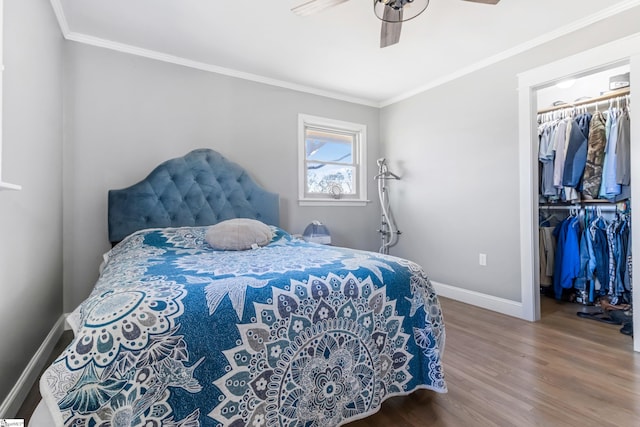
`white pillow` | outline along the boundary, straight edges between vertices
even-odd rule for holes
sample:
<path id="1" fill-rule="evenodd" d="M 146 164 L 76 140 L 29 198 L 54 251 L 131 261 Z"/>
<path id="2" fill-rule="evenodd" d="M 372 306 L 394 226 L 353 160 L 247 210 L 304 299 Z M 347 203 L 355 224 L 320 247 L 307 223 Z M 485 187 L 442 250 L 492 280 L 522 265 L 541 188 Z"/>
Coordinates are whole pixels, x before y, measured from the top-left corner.
<path id="1" fill-rule="evenodd" d="M 268 244 L 273 238 L 273 232 L 269 226 L 257 220 L 241 218 L 226 220 L 209 227 L 205 235 L 205 239 L 209 245 L 215 249 L 226 250 L 246 250 L 252 248 L 253 245 L 264 246 Z"/>

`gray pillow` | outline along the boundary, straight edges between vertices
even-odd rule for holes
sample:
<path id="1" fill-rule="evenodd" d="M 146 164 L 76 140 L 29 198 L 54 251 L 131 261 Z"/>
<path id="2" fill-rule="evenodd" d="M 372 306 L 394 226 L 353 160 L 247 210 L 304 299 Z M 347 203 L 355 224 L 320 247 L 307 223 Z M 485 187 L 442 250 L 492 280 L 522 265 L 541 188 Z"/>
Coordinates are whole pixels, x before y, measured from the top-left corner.
<path id="1" fill-rule="evenodd" d="M 226 250 L 244 250 L 251 249 L 253 245 L 264 246 L 268 244 L 273 237 L 273 232 L 269 226 L 259 221 L 245 218 L 238 218 L 224 221 L 209 227 L 205 235 L 205 239 L 209 245 L 215 249 Z"/>

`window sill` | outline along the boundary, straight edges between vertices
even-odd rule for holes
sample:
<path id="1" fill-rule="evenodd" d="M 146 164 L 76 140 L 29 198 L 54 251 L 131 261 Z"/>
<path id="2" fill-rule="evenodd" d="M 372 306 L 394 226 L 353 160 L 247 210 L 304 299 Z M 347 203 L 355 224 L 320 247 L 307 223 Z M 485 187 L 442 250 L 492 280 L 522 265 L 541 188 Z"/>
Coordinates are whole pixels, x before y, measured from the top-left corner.
<path id="1" fill-rule="evenodd" d="M 334 199 L 330 200 L 326 199 L 298 199 L 299 206 L 343 206 L 347 207 L 360 206 L 366 206 L 371 200 L 353 199 Z"/>
<path id="2" fill-rule="evenodd" d="M 22 189 L 23 188 L 19 185 L 9 183 L 1 181 L 0 182 L 0 191 L 5 190 L 13 190 L 17 191 Z"/>

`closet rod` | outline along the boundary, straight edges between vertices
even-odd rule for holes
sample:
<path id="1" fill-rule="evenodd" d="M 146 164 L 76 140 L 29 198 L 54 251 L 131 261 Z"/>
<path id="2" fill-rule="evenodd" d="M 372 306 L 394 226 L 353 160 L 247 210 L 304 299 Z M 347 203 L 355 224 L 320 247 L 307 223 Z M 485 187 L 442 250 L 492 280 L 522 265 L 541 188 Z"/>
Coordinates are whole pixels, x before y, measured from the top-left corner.
<path id="1" fill-rule="evenodd" d="M 630 93 L 630 87 L 625 88 L 610 92 L 604 95 L 570 103 L 560 105 L 538 110 L 538 114 L 542 114 L 545 113 L 564 109 L 568 109 L 579 106 L 598 103 L 610 100 L 617 97 L 621 97 Z"/>
<path id="2" fill-rule="evenodd" d="M 604 206 L 594 205 L 585 206 L 577 205 L 559 205 L 555 206 L 540 206 L 539 209 L 540 211 L 551 210 L 568 210 L 577 208 L 580 210 L 587 209 L 591 208 L 598 209 L 603 212 L 613 212 L 617 211 L 617 206 L 613 205 L 613 206 L 608 205 Z"/>

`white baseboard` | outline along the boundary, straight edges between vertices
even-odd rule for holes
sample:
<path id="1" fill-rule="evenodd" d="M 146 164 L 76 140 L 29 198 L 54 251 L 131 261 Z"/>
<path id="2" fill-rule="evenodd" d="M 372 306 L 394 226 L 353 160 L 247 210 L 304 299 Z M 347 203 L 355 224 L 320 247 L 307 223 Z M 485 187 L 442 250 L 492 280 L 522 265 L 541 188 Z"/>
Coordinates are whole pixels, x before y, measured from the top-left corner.
<path id="1" fill-rule="evenodd" d="M 66 316 L 63 314 L 52 328 L 43 342 L 26 367 L 10 392 L 0 406 L 0 419 L 10 418 L 14 418 L 21 406 L 33 385 L 37 380 L 41 371 L 63 332 Z"/>
<path id="2" fill-rule="evenodd" d="M 433 281 L 431 282 L 439 296 L 445 297 L 507 315 L 519 318 L 524 318 L 523 311 L 523 303 L 493 296 Z"/>
<path id="3" fill-rule="evenodd" d="M 73 332 L 73 328 L 71 324 L 70 323 L 70 315 L 73 313 L 64 313 L 63 315 L 65 320 L 64 325 L 64 331 L 67 331 L 72 330 Z"/>

